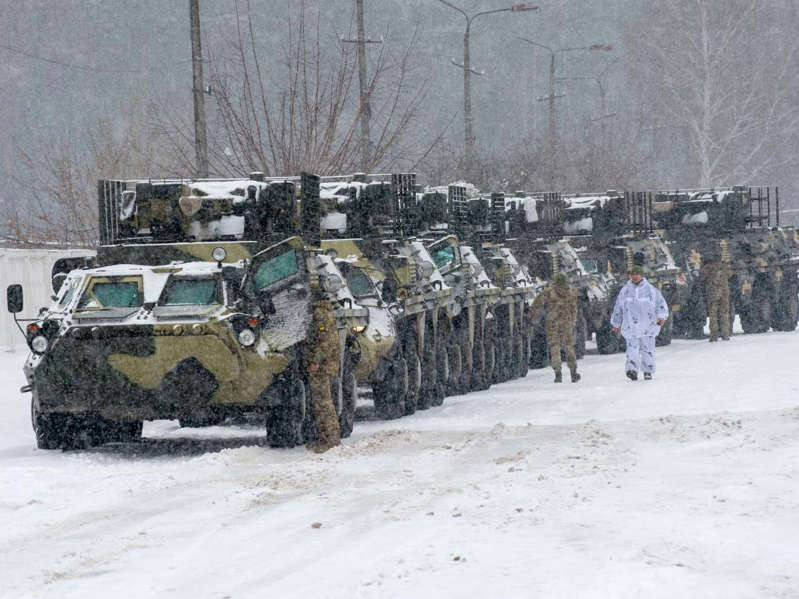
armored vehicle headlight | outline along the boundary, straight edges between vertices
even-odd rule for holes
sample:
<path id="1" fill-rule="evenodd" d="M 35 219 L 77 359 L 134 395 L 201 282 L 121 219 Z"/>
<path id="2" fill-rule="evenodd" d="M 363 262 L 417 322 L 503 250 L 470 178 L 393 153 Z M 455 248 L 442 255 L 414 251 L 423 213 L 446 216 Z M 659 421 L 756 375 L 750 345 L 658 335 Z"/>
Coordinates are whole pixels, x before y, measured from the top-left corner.
<path id="1" fill-rule="evenodd" d="M 47 350 L 48 346 L 48 341 L 46 337 L 42 335 L 34 336 L 31 342 L 31 347 L 33 351 L 39 354 L 43 354 Z"/>
<path id="2" fill-rule="evenodd" d="M 429 278 L 433 273 L 435 268 L 432 262 L 426 261 L 422 261 L 420 266 L 422 274 L 425 278 Z"/>
<path id="3" fill-rule="evenodd" d="M 218 262 L 222 262 L 226 259 L 227 255 L 226 250 L 222 247 L 215 247 L 212 252 L 212 259 Z"/>
<path id="4" fill-rule="evenodd" d="M 329 293 L 336 293 L 342 288 L 343 284 L 341 277 L 335 274 L 327 274 L 322 279 L 322 285 L 325 290 Z"/>
<path id="5" fill-rule="evenodd" d="M 246 328 L 239 332 L 238 337 L 239 343 L 243 346 L 247 347 L 251 346 L 255 343 L 256 339 L 255 333 L 252 329 Z"/>
<path id="6" fill-rule="evenodd" d="M 352 332 L 357 333 L 361 333 L 366 329 L 366 325 L 357 325 L 352 327 Z"/>

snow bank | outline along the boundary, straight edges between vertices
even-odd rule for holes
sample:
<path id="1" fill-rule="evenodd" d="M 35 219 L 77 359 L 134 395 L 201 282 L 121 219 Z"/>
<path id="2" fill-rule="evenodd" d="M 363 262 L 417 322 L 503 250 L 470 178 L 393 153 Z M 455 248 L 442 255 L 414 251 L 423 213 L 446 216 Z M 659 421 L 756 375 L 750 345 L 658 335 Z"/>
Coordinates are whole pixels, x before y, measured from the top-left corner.
<path id="1" fill-rule="evenodd" d="M 656 380 L 631 383 L 623 377 L 623 356 L 588 355 L 581 363 L 582 383 L 552 385 L 550 370 L 531 371 L 526 378 L 493 387 L 490 391 L 447 399 L 444 405 L 394 422 L 358 422 L 354 435 L 341 446 L 319 457 L 303 449 L 269 450 L 258 426 L 181 430 L 174 422 L 147 423 L 143 444 L 64 453 L 34 450 L 25 397 L 20 396 L 22 354 L 2 354 L 0 372 L 6 391 L 0 410 L 1 562 L 3 571 L 3 597 L 80 598 L 119 596 L 335 598 L 436 597 L 786 597 L 799 595 L 799 519 L 796 515 L 799 501 L 799 387 L 794 364 L 799 338 L 794 332 L 751 336 L 736 335 L 729 343 L 678 342 L 659 350 Z"/>

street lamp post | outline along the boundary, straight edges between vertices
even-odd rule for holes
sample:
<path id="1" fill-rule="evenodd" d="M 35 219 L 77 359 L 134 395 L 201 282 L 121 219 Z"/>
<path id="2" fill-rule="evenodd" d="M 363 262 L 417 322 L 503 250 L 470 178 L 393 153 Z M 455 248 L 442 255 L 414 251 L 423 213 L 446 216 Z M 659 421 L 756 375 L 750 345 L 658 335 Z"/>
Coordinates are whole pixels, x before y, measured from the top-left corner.
<path id="1" fill-rule="evenodd" d="M 612 51 L 612 46 L 608 44 L 593 44 L 589 46 L 559 48 L 555 49 L 527 38 L 521 37 L 519 39 L 537 47 L 547 50 L 550 54 L 550 58 L 548 84 L 548 95 L 538 100 L 548 100 L 548 134 L 550 146 L 550 163 L 549 184 L 553 187 L 556 167 L 557 136 L 555 110 L 555 99 L 564 95 L 555 93 L 556 72 L 556 53 L 562 53 L 576 51 Z"/>
<path id="2" fill-rule="evenodd" d="M 464 89 L 464 140 L 466 167 L 468 172 L 473 168 L 474 148 L 474 140 L 473 127 L 474 123 L 470 87 L 470 80 L 471 74 L 482 75 L 483 73 L 472 69 L 470 62 L 470 32 L 473 21 L 479 17 L 491 14 L 506 12 L 523 12 L 535 10 L 539 7 L 526 3 L 513 5 L 509 7 L 484 11 L 471 15 L 467 14 L 464 10 L 456 6 L 447 0 L 438 0 L 444 5 L 458 12 L 465 18 L 466 26 L 463 42 L 463 64 L 453 63 L 463 69 L 464 77 L 463 81 Z"/>

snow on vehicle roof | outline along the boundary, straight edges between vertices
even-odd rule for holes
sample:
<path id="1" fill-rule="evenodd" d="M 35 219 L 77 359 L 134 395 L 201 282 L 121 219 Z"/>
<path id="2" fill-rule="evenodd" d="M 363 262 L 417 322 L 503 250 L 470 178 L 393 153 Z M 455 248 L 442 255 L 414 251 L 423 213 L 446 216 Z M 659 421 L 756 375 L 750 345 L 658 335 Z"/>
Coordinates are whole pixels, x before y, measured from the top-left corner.
<path id="1" fill-rule="evenodd" d="M 462 180 L 460 181 L 453 182 L 447 185 L 433 186 L 428 186 L 424 188 L 424 193 L 439 193 L 446 196 L 450 186 L 465 188 L 466 199 L 474 199 L 480 197 L 480 190 L 473 184 Z"/>
<path id="2" fill-rule="evenodd" d="M 255 181 L 246 179 L 240 180 L 216 181 L 204 181 L 192 182 L 187 185 L 193 193 L 200 192 L 200 194 L 211 199 L 217 199 L 242 198 L 243 196 L 237 194 L 233 194 L 233 191 L 240 190 L 246 191 L 247 187 L 256 186 L 259 190 L 265 188 L 268 184 L 264 182 Z"/>
<path id="3" fill-rule="evenodd" d="M 360 197 L 362 191 L 368 184 L 363 182 L 355 181 L 339 181 L 335 182 L 324 182 L 320 183 L 320 198 L 338 198 L 339 202 L 350 199 L 349 190 L 352 188 L 356 189 L 356 197 Z"/>
<path id="4" fill-rule="evenodd" d="M 506 197 L 504 205 L 506 213 L 507 212 L 517 207 L 524 209 L 526 222 L 531 223 L 539 221 L 537 206 L 538 201 L 542 199 L 531 196 L 522 196 L 520 197 Z"/>
<path id="5" fill-rule="evenodd" d="M 611 197 L 607 195 L 594 195 L 590 196 L 570 197 L 561 197 L 567 203 L 566 210 L 573 210 L 591 208 L 599 208 L 603 207 Z"/>

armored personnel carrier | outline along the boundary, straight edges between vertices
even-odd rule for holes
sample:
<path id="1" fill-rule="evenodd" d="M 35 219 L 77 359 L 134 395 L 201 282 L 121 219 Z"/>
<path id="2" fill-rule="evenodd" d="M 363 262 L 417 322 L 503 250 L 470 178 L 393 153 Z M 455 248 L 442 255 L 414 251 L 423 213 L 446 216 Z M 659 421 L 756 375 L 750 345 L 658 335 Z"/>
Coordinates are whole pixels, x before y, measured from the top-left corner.
<path id="1" fill-rule="evenodd" d="M 469 331 L 474 354 L 471 366 L 477 361 L 476 376 L 488 382 L 499 382 L 526 375 L 529 361 L 530 341 L 527 313 L 537 287 L 505 241 L 506 237 L 503 226 L 504 198 L 502 194 L 481 195 L 477 190 L 464 184 L 453 184 L 443 188 L 429 188 L 422 196 L 420 202 L 422 217 L 430 235 L 443 231 L 458 235 L 450 235 L 430 246 L 440 252 L 449 247 L 447 256 L 467 257 L 468 276 L 453 277 L 453 284 L 461 288 L 456 297 L 472 297 L 476 307 L 469 319 L 476 319 L 477 328 Z M 460 252 L 453 251 L 456 245 L 460 246 Z"/>
<path id="2" fill-rule="evenodd" d="M 450 321 L 449 360 L 451 373 L 450 380 L 450 394 L 462 393 L 472 389 L 479 390 L 488 388 L 493 377 L 494 359 L 490 347 L 493 340 L 489 341 L 489 356 L 486 358 L 486 321 L 493 317 L 492 308 L 499 300 L 501 290 L 493 284 L 472 247 L 461 243 L 456 235 L 448 234 L 443 237 L 429 239 L 427 247 L 436 265 L 453 293 L 455 301 L 449 315 Z"/>
<path id="3" fill-rule="evenodd" d="M 362 382 L 370 386 L 362 396 L 372 398 L 378 415 L 385 418 L 394 418 L 441 403 L 457 377 L 450 366 L 450 353 L 447 341 L 452 333 L 452 315 L 459 310 L 450 288 L 438 270 L 424 243 L 412 236 L 420 230 L 416 209 L 415 176 L 406 174 L 380 175 L 354 175 L 322 178 L 320 208 L 321 246 L 333 256 L 359 299 L 368 303 L 370 320 L 381 325 L 369 326 L 359 341 L 362 356 L 358 371 Z"/>
<path id="4" fill-rule="evenodd" d="M 212 424 L 233 411 L 255 408 L 264 411 L 268 442 L 275 446 L 292 446 L 312 439 L 315 434 L 308 409 L 310 397 L 301 358 L 313 300 L 329 301 L 334 309 L 341 352 L 339 371 L 332 388 L 344 436 L 352 430 L 355 406 L 354 348 L 357 336 L 366 328 L 368 312 L 356 304 L 332 258 L 295 235 L 304 214 L 296 208 L 294 181 L 265 181 L 256 176 L 246 180 L 184 181 L 101 181 L 99 198 L 101 235 L 97 268 L 55 273 L 56 300 L 26 331 L 33 354 L 26 367 L 32 399 L 33 424 L 40 447 L 84 445 L 137 436 L 142 419 L 176 417 L 185 425 Z M 306 176 L 307 206 L 313 205 L 314 176 Z"/>
<path id="5" fill-rule="evenodd" d="M 763 332 L 770 330 L 786 331 L 795 330 L 799 313 L 799 300 L 797 296 L 797 259 L 799 244 L 796 229 L 779 227 L 779 190 L 775 188 L 738 186 L 714 189 L 669 191 L 643 195 L 643 211 L 648 211 L 653 227 L 667 239 L 678 263 L 686 269 L 690 291 L 687 302 L 675 321 L 675 332 L 691 337 L 701 337 L 707 316 L 703 287 L 700 276 L 703 263 L 720 260 L 730 263 L 732 273 L 730 284 L 730 316 L 738 314 L 744 333 Z"/>
<path id="6" fill-rule="evenodd" d="M 618 350 L 614 337 L 610 337 L 609 318 L 617 282 L 615 277 L 607 271 L 607 263 L 596 256 L 584 239 L 574 239 L 574 230 L 566 225 L 571 222 L 564 215 L 567 204 L 558 193 L 520 193 L 513 197 L 506 198 L 506 226 L 517 248 L 531 275 L 542 285 L 553 280 L 557 273 L 566 274 L 571 286 L 578 292 L 578 316 L 575 334 L 575 353 L 579 359 L 585 354 L 586 341 L 594 335 L 600 352 L 607 353 Z M 547 348 L 542 326 L 536 326 L 531 351 L 531 366 L 537 368 L 545 366 L 547 362 Z"/>
<path id="7" fill-rule="evenodd" d="M 143 420 L 166 418 L 179 419 L 185 426 L 218 423 L 228 414 L 255 407 L 265 412 L 268 442 L 282 446 L 298 444 L 314 436 L 307 407 L 309 401 L 299 358 L 309 319 L 303 306 L 315 288 L 335 303 L 341 343 L 345 345 L 350 332 L 366 325 L 366 315 L 341 283 L 342 277 L 328 256 L 305 253 L 297 237 L 260 252 L 251 263 L 179 262 L 158 266 L 120 264 L 69 272 L 52 304 L 26 327 L 26 337 L 32 352 L 23 368 L 32 394 L 31 415 L 38 447 L 48 449 L 88 446 L 140 438 Z M 346 435 L 354 418 L 353 373 L 349 364 L 342 360 L 342 374 L 333 391 Z M 15 313 L 22 305 L 8 306 Z M 21 288 L 15 293 L 21 305 Z"/>

